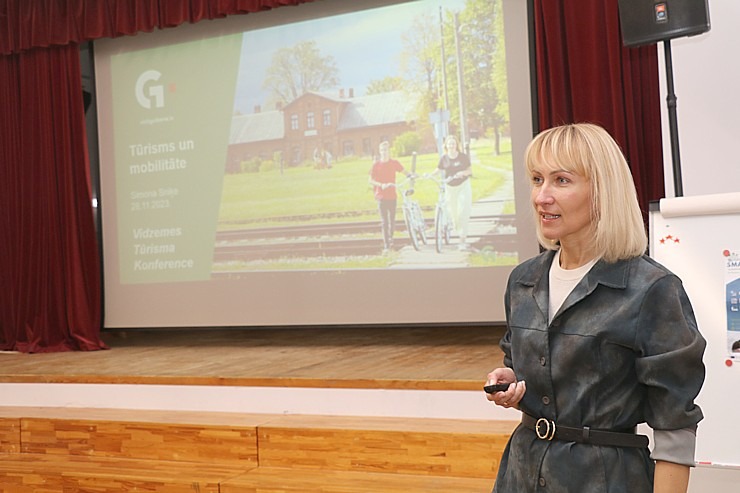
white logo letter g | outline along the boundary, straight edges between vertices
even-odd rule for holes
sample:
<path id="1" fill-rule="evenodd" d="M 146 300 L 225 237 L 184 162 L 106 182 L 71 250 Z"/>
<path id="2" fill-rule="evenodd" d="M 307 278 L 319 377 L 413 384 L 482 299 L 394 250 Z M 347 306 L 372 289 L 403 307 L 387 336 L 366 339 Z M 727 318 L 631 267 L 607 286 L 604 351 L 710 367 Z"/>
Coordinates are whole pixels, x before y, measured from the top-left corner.
<path id="1" fill-rule="evenodd" d="M 155 70 L 147 70 L 138 77 L 135 88 L 135 95 L 138 102 L 141 106 L 147 109 L 152 108 L 152 98 L 154 101 L 154 106 L 158 108 L 164 107 L 164 93 L 162 85 L 153 85 L 148 87 L 148 95 L 145 91 L 145 85 L 151 81 L 158 81 L 161 76 L 161 73 Z"/>

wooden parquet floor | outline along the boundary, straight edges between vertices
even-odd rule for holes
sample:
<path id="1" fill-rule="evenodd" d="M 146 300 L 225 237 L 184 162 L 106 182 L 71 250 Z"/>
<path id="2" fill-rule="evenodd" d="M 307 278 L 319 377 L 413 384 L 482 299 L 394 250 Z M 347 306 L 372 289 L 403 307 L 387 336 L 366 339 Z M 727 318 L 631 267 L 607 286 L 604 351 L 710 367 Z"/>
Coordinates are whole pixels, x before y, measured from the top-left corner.
<path id="1" fill-rule="evenodd" d="M 0 383 L 108 383 L 186 385 L 265 386 L 458 390 L 479 390 L 487 372 L 502 363 L 503 356 L 498 346 L 504 327 L 477 327 L 413 327 L 222 329 L 166 329 L 105 331 L 102 337 L 110 349 L 101 351 L 38 354 L 0 353 Z"/>

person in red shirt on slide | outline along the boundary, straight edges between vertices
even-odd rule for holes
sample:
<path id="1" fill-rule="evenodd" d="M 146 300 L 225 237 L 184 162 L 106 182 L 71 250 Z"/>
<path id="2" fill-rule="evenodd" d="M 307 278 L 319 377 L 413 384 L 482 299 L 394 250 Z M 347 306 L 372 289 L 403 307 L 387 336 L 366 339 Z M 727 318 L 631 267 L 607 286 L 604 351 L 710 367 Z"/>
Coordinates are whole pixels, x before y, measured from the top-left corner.
<path id="1" fill-rule="evenodd" d="M 396 174 L 402 173 L 411 178 L 411 173 L 404 169 L 400 162 L 390 158 L 390 145 L 388 141 L 384 141 L 379 144 L 379 158 L 373 165 L 370 172 L 369 182 L 373 187 L 375 199 L 377 200 L 381 221 L 381 227 L 384 245 L 383 252 L 388 252 L 393 246 L 393 237 L 397 207 Z"/>

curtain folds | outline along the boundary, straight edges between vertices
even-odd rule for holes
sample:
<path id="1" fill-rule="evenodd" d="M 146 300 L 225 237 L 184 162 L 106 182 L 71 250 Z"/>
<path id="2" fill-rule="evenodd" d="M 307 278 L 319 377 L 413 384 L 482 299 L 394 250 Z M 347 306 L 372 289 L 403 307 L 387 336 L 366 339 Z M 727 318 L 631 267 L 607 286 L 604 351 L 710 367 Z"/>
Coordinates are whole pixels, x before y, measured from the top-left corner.
<path id="1" fill-rule="evenodd" d="M 304 3 L 310 0 L 69 0 L 0 0 L 0 106 L 4 114 L 0 121 L 0 229 L 4 232 L 0 245 L 0 288 L 3 294 L 0 304 L 0 349 L 27 352 L 45 352 L 104 349 L 105 345 L 100 338 L 102 289 L 98 247 L 94 222 L 85 126 L 79 43 L 87 40 L 128 35 L 221 17 Z"/>
<path id="2" fill-rule="evenodd" d="M 0 0 L 0 54 L 16 53 L 33 48 L 79 43 L 100 38 L 109 38 L 174 27 L 184 23 L 194 23 L 204 20 L 271 9 L 283 6 L 305 3 L 313 0 L 64 0 Z"/>
<path id="3" fill-rule="evenodd" d="M 4 297 L 0 314 L 0 349 L 33 352 L 100 349 L 104 347 L 98 336 L 100 323 L 100 273 L 92 207 L 85 136 L 84 111 L 80 86 L 80 62 L 78 45 L 71 45 L 35 50 L 0 58 L 0 80 L 4 89 L 0 93 L 0 105 L 5 111 L 0 136 L 0 153 L 2 214 L 0 224 L 4 239 L 0 259 L 0 283 Z"/>
<path id="4" fill-rule="evenodd" d="M 560 124 L 586 121 L 599 124 L 608 130 L 620 145 L 629 163 L 637 187 L 640 204 L 646 219 L 650 201 L 664 197 L 663 163 L 657 51 L 655 45 L 636 48 L 623 48 L 620 29 L 617 0 L 535 0 L 535 22 L 539 115 L 539 129 L 546 129 Z"/>

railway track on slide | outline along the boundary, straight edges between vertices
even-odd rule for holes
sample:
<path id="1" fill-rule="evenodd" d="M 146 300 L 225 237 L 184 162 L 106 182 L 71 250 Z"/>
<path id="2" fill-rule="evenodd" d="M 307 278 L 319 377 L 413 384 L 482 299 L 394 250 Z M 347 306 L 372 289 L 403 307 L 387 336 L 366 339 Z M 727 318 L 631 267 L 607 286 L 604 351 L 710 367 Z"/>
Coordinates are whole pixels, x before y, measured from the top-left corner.
<path id="1" fill-rule="evenodd" d="M 379 220 L 332 223 L 322 223 L 235 229 L 217 232 L 214 254 L 214 262 L 221 263 L 236 261 L 246 262 L 260 260 L 271 260 L 283 258 L 303 258 L 378 255 L 381 251 L 381 244 Z M 514 216 L 477 216 L 471 218 L 471 231 L 476 223 L 486 222 L 495 225 L 488 234 L 470 235 L 469 239 L 479 249 L 489 246 L 499 249 L 504 249 L 515 242 L 515 234 L 508 233 L 514 220 Z M 397 220 L 394 238 L 395 248 L 402 248 L 411 244 L 402 220 Z M 434 224 L 429 218 L 426 222 L 429 237 L 433 236 Z"/>

